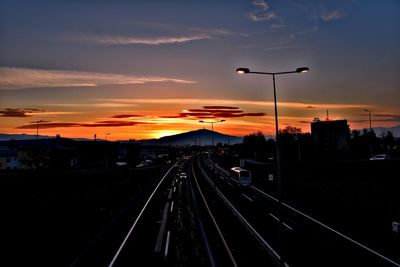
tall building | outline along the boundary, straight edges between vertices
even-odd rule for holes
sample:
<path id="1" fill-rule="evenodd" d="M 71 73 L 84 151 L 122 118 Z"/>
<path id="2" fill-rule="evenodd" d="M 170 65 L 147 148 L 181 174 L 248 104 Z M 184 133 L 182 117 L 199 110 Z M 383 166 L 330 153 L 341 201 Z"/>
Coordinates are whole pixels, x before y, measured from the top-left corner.
<path id="1" fill-rule="evenodd" d="M 342 155 L 349 150 L 350 133 L 350 129 L 347 120 L 328 120 L 322 121 L 317 118 L 311 123 L 311 132 L 318 150 L 319 154 L 331 156 Z"/>

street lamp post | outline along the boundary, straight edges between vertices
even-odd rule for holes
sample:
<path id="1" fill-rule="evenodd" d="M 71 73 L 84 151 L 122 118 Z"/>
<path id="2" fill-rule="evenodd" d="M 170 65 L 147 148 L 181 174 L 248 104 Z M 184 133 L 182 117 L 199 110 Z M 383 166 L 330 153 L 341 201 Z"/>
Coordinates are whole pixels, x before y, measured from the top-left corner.
<path id="1" fill-rule="evenodd" d="M 34 166 L 35 170 L 38 166 L 39 158 L 39 141 L 38 143 L 39 135 L 39 123 L 50 122 L 48 121 L 42 120 L 38 120 L 31 123 L 36 123 L 36 131 L 37 129 L 36 136 L 36 143 L 32 151 L 32 159 Z"/>
<path id="2" fill-rule="evenodd" d="M 212 127 L 212 152 L 214 152 L 214 134 L 213 127 L 214 123 L 218 123 L 226 121 L 223 118 L 222 120 L 216 121 L 206 121 L 200 120 L 199 123 L 210 123 Z M 213 160 L 213 169 L 215 173 L 215 164 Z"/>
<path id="3" fill-rule="evenodd" d="M 44 120 L 43 120 L 39 120 L 34 122 L 37 124 L 37 135 L 36 133 L 37 138 L 36 138 L 38 141 L 39 131 L 39 123 L 49 122 Z"/>
<path id="4" fill-rule="evenodd" d="M 108 161 L 107 148 L 107 135 L 110 135 L 110 133 L 106 133 L 105 136 L 105 141 L 106 143 L 104 143 L 105 151 L 105 160 L 104 158 L 105 169 L 107 172 L 108 168 Z"/>
<path id="5" fill-rule="evenodd" d="M 210 123 L 212 126 L 212 146 L 214 149 L 214 134 L 213 127 L 214 123 L 224 122 L 226 120 L 212 121 L 205 121 L 201 120 L 198 122 L 203 123 Z"/>
<path id="6" fill-rule="evenodd" d="M 363 110 L 369 113 L 369 124 L 370 130 L 369 134 L 370 144 L 370 156 L 373 156 L 373 147 L 372 143 L 373 139 L 372 128 L 371 110 L 367 109 Z"/>
<path id="7" fill-rule="evenodd" d="M 308 72 L 310 68 L 304 67 L 300 67 L 294 71 L 278 72 L 264 72 L 252 71 L 248 68 L 236 68 L 236 72 L 240 74 L 257 74 L 272 75 L 273 81 L 274 104 L 275 120 L 276 143 L 276 155 L 277 159 L 276 163 L 277 169 L 277 178 L 276 176 L 277 182 L 278 204 L 278 208 L 279 214 L 281 209 L 283 192 L 282 188 L 283 184 L 281 173 L 281 166 L 279 140 L 278 121 L 277 104 L 276 95 L 276 91 L 275 76 L 278 75 L 284 74 L 299 73 Z M 284 265 L 283 257 L 281 257 L 281 264 Z M 282 217 L 280 221 L 282 225 Z"/>
<path id="8" fill-rule="evenodd" d="M 277 75 L 295 73 L 299 73 L 308 72 L 310 68 L 304 67 L 300 67 L 302 68 L 298 68 L 294 71 L 278 72 L 257 72 L 251 71 L 247 68 L 239 68 L 235 71 L 240 74 L 259 74 L 272 75 L 273 81 L 274 104 L 275 118 L 275 125 L 276 139 L 277 147 L 276 145 L 277 163 L 277 182 L 279 202 L 281 202 L 282 192 L 282 184 L 280 154 L 279 142 L 278 121 L 277 104 L 276 95 L 276 91 L 275 76 Z"/>
<path id="9" fill-rule="evenodd" d="M 372 134 L 372 125 L 371 114 L 371 110 L 365 109 L 364 111 L 368 112 L 369 114 L 369 120 L 370 134 Z"/>

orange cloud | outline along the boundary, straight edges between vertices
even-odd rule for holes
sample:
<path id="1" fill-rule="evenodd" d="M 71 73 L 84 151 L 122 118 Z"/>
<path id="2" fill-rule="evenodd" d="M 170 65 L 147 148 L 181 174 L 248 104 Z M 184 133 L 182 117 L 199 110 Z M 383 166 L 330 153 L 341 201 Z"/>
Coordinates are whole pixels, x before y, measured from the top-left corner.
<path id="1" fill-rule="evenodd" d="M 50 122 L 42 123 L 40 124 L 40 128 L 57 128 L 76 127 L 120 127 L 133 126 L 145 124 L 151 124 L 147 122 L 120 121 L 98 121 L 100 122 L 90 123 L 72 123 Z M 37 127 L 36 122 L 33 122 L 30 124 L 17 127 L 19 129 L 36 129 Z"/>
<path id="2" fill-rule="evenodd" d="M 142 115 L 132 114 L 123 114 L 119 115 L 115 115 L 109 118 L 128 118 L 135 117 L 139 117 Z"/>

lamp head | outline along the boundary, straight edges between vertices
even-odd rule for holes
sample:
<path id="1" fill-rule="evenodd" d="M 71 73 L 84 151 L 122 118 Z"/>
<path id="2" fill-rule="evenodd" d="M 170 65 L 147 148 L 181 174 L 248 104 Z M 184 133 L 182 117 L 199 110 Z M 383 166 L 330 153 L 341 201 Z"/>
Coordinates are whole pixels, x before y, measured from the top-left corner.
<path id="1" fill-rule="evenodd" d="M 247 68 L 237 68 L 236 72 L 240 74 L 245 74 L 250 72 L 251 71 Z"/>
<path id="2" fill-rule="evenodd" d="M 201 123 L 205 122 L 203 120 L 199 120 L 200 124 Z"/>
<path id="3" fill-rule="evenodd" d="M 309 68 L 305 67 L 299 67 L 301 68 L 297 68 L 296 71 L 297 73 L 308 72 L 309 70 Z"/>
<path id="4" fill-rule="evenodd" d="M 226 121 L 224 120 L 224 119 L 220 121 L 222 122 Z"/>

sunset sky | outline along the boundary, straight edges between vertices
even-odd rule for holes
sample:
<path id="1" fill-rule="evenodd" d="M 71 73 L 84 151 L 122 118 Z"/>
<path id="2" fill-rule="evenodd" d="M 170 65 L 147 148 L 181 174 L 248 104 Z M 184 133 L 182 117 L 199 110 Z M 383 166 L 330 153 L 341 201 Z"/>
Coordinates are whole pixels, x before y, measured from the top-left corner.
<path id="1" fill-rule="evenodd" d="M 294 70 L 298 67 L 310 67 L 309 73 L 281 75 L 276 77 L 279 121 L 281 129 L 288 125 L 302 128 L 303 132 L 310 131 L 310 123 L 316 116 L 324 120 L 328 109 L 330 119 L 347 119 L 351 129 L 368 128 L 369 124 L 367 109 L 372 111 L 373 127 L 392 127 L 400 124 L 400 1 L 393 0 L 313 1 L 259 0 L 203 1 L 106 1 L 80 0 L 64 1 L 0 0 L 0 133 L 17 133 L 36 134 L 36 121 L 45 120 L 40 125 L 40 134 L 54 136 L 92 138 L 95 133 L 101 139 L 108 132 L 108 140 L 153 138 L 211 126 L 198 123 L 199 120 L 227 120 L 214 125 L 215 131 L 239 136 L 259 131 L 271 136 L 274 132 L 274 121 L 272 77 L 267 75 L 239 75 L 235 73 L 236 67 L 247 67 L 254 71 L 274 72 Z"/>

